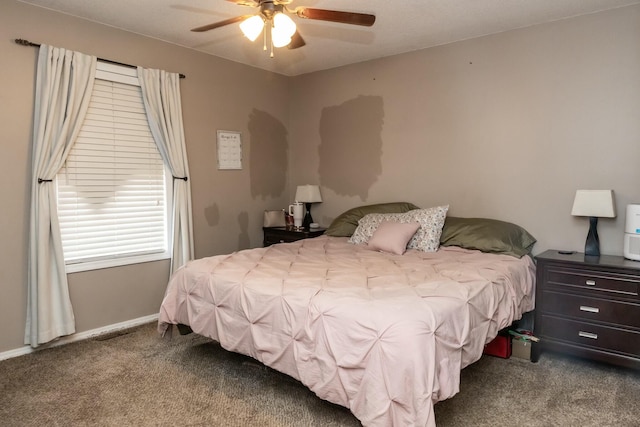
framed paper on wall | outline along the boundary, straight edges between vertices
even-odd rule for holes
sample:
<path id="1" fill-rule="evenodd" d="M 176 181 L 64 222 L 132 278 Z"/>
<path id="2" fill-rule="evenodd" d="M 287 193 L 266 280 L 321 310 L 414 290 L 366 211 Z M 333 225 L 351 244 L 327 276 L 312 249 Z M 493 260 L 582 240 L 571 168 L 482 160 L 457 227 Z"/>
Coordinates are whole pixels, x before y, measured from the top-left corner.
<path id="1" fill-rule="evenodd" d="M 227 169 L 238 170 L 242 169 L 242 155 L 241 132 L 231 131 L 217 130 L 217 165 L 219 170 Z"/>

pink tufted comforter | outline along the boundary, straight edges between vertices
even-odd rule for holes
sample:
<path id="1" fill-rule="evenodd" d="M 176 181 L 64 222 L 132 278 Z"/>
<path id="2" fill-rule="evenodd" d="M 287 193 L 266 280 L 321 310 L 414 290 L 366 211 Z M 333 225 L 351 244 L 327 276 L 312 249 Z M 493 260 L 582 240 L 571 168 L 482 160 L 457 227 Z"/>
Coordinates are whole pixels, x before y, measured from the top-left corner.
<path id="1" fill-rule="evenodd" d="M 192 261 L 178 271 L 170 281 L 160 310 L 159 329 L 162 334 L 173 324 L 187 324 L 197 333 L 220 342 L 225 349 L 250 356 L 301 381 L 321 398 L 348 407 L 365 426 L 435 426 L 433 404 L 458 393 L 461 369 L 480 358 L 485 344 L 500 330 L 534 307 L 534 265 L 529 256 L 518 259 L 510 256 L 489 254 L 449 246 L 430 254 L 411 250 L 401 256 L 380 253 L 347 243 L 347 238 L 324 237 L 254 249 Z"/>

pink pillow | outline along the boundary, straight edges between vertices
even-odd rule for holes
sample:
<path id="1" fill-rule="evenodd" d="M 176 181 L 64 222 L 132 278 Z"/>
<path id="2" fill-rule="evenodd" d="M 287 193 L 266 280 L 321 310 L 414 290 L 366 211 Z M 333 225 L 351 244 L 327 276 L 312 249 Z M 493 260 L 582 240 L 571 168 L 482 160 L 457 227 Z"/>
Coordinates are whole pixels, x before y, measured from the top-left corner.
<path id="1" fill-rule="evenodd" d="M 367 245 L 369 249 L 393 253 L 401 256 L 406 250 L 407 245 L 420 226 L 418 222 L 403 223 L 391 221 L 382 221 L 377 228 L 369 240 Z"/>

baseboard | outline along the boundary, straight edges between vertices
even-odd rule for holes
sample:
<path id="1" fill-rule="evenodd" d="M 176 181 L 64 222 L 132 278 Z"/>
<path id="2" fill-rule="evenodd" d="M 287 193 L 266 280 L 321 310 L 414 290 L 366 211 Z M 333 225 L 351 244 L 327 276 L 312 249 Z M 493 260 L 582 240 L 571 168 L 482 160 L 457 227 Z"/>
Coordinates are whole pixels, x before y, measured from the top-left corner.
<path id="1" fill-rule="evenodd" d="M 35 349 L 29 346 L 25 346 L 20 348 L 3 352 L 0 353 L 0 361 L 32 353 L 41 349 L 50 348 L 75 342 L 119 331 L 157 321 L 158 317 L 158 313 L 152 315 L 146 316 L 111 325 L 82 332 L 61 338 L 52 342 Z"/>

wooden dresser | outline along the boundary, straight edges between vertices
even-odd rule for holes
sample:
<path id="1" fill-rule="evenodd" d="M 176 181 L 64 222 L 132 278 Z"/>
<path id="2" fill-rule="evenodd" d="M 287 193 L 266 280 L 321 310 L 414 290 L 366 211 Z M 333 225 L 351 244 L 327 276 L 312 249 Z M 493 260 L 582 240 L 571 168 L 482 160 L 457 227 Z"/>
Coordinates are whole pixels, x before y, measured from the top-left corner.
<path id="1" fill-rule="evenodd" d="M 535 323 L 535 335 L 540 338 L 540 342 L 532 346 L 532 362 L 538 361 L 541 352 L 547 349 L 605 362 L 631 367 L 640 368 L 640 262 L 627 260 L 620 256 L 587 257 L 582 253 L 563 254 L 555 250 L 549 250 L 537 256 L 537 277 Z"/>

